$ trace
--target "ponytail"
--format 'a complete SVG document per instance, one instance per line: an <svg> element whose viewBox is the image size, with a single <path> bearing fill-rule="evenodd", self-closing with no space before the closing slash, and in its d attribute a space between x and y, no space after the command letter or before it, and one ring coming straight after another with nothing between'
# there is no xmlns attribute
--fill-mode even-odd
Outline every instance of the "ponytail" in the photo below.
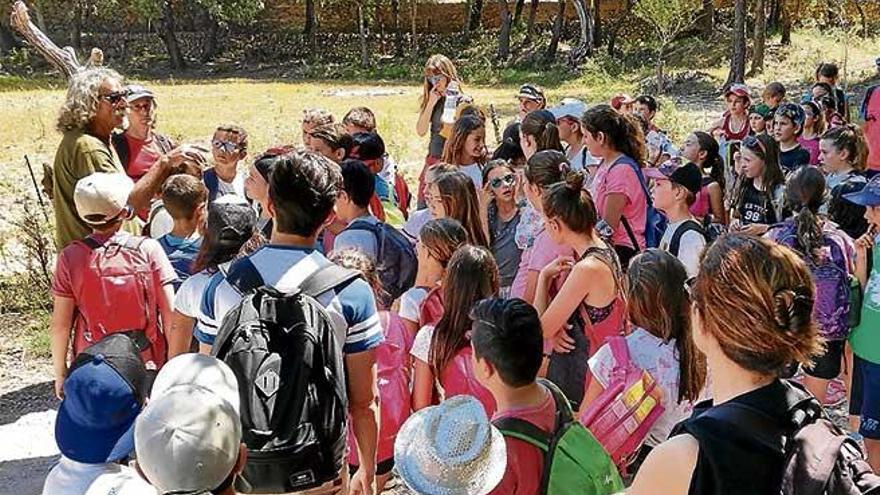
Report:
<svg viewBox="0 0 880 495"><path fill-rule="evenodd" d="M697 139L700 151L706 151L706 157L701 167L703 169L709 169L709 176L714 182L718 183L722 190L724 190L726 183L724 175L724 163L720 153L720 149L717 141L710 134L700 131L695 131L694 135Z"/></svg>
<svg viewBox="0 0 880 495"><path fill-rule="evenodd" d="M864 135L861 129L855 124L849 123L828 129L821 137L821 140L826 140L830 141L833 147L838 151L845 150L848 152L848 159L855 170L862 171L866 170L868 151Z"/></svg>
<svg viewBox="0 0 880 495"><path fill-rule="evenodd" d="M817 213L824 198L825 180L821 172L813 167L802 167L791 176L786 187L786 202L791 209L797 212L793 220L796 232L796 249L811 259L816 258L818 251L824 246L822 225Z"/></svg>

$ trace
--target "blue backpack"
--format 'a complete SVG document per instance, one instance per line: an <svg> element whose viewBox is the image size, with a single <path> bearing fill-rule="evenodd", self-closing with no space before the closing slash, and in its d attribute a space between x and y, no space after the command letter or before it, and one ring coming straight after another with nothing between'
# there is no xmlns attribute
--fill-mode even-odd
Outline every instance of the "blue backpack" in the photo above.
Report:
<svg viewBox="0 0 880 495"><path fill-rule="evenodd" d="M412 243L399 231L392 226L383 222L376 223L360 220L352 223L346 230L362 230L372 232L376 239L377 247L376 271L381 282L383 291L378 298L381 307L387 308L406 291L414 286L418 267L418 260Z"/></svg>
<svg viewBox="0 0 880 495"><path fill-rule="evenodd" d="M646 248L655 248L659 246L663 235L667 227L667 219L661 212L654 207L651 195L645 178L639 165L629 157L623 156L616 161L610 168L609 171L619 164L623 163L630 167L635 173L639 181L646 198L647 207L645 231L644 232ZM621 221L636 251L640 251L637 239L631 226L625 217L621 214Z"/></svg>
<svg viewBox="0 0 880 495"><path fill-rule="evenodd" d="M187 240L176 245L170 245L167 234L157 239L157 240L168 258L177 275L177 279L173 284L175 292L179 288L183 281L187 279L192 273L192 267L201 246L201 238L194 240Z"/></svg>

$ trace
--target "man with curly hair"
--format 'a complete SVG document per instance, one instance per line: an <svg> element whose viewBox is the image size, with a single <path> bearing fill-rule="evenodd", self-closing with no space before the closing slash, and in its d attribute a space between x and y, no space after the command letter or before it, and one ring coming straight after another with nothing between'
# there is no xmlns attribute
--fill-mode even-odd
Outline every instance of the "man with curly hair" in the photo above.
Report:
<svg viewBox="0 0 880 495"><path fill-rule="evenodd" d="M124 88L122 76L113 70L101 67L85 70L74 75L70 79L65 102L61 109L56 128L64 135L56 152L53 169L53 204L55 212L57 249L61 250L71 242L84 237L90 233L90 227L82 221L77 214L73 199L73 191L78 180L95 172L124 173L120 160L110 144L112 131L122 125L128 111L127 92ZM201 166L204 161L202 154L190 146L181 146L162 156L137 183L128 200L131 210L146 208L167 177L182 168L189 166Z"/></svg>

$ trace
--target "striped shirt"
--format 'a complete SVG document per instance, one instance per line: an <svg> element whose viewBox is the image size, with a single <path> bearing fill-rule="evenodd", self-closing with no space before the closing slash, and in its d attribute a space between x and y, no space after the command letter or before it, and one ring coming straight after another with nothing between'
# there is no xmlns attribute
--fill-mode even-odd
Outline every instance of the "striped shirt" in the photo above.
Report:
<svg viewBox="0 0 880 495"><path fill-rule="evenodd" d="M375 348L383 341L383 334L372 289L363 279L358 278L318 296L317 300L327 309L335 329L337 341L342 343L344 354L354 354ZM311 275L330 262L318 250L278 245L267 245L235 263L251 263L267 285L281 292L292 292ZM218 272L209 281L203 293L194 335L200 343L212 345L224 316L238 304L242 295L226 281L222 273Z"/></svg>

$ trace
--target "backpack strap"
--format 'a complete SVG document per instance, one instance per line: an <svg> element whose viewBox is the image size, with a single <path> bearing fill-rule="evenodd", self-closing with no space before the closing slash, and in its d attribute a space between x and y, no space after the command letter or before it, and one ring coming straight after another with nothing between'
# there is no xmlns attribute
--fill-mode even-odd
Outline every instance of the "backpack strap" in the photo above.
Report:
<svg viewBox="0 0 880 495"><path fill-rule="evenodd" d="M634 232L626 218L621 214L620 220L629 238L633 245L633 249L637 252L641 250Z"/></svg>
<svg viewBox="0 0 880 495"><path fill-rule="evenodd" d="M208 203L213 202L217 197L219 190L219 179L214 168L209 169L204 171L203 176L203 181L205 185L208 190Z"/></svg>
<svg viewBox="0 0 880 495"><path fill-rule="evenodd" d="M670 242L668 250L673 256L678 257L680 249L681 240L684 234L690 231L698 232L705 239L706 235L705 231L701 225L695 220L689 219L682 223L674 232Z"/></svg>
<svg viewBox="0 0 880 495"><path fill-rule="evenodd" d="M311 297L316 297L328 291L345 283L360 277L360 273L356 271L345 268L330 262L329 264L317 270L303 281L300 286L300 291L305 294Z"/></svg>
<svg viewBox="0 0 880 495"><path fill-rule="evenodd" d="M549 453L550 445L552 439L551 435L529 422L520 418L508 417L492 421L493 425L499 429L504 436L518 439L528 443L539 449L546 455Z"/></svg>
<svg viewBox="0 0 880 495"><path fill-rule="evenodd" d="M617 335L607 338L607 342L610 348L615 363L611 373L618 374L625 374L627 365L630 361L630 355L628 345L624 336Z"/></svg>
<svg viewBox="0 0 880 495"><path fill-rule="evenodd" d="M263 278L250 259L246 257L218 265L218 270L230 285L238 292L243 295L252 292L266 284Z"/></svg>
<svg viewBox="0 0 880 495"><path fill-rule="evenodd" d="M95 250L100 248L104 245L99 242L91 236L87 236L79 241L85 244L90 250Z"/></svg>
<svg viewBox="0 0 880 495"><path fill-rule="evenodd" d="M130 153L130 149L127 141L123 133L113 133L111 136L111 146L114 148L124 170L127 173L129 167Z"/></svg>
<svg viewBox="0 0 880 495"><path fill-rule="evenodd" d="M377 265L381 261L384 250L386 238L383 228L384 223L381 222L373 223L366 220L356 220L344 230L354 230L367 231L373 234L375 238L377 251L376 254L376 261Z"/></svg>

